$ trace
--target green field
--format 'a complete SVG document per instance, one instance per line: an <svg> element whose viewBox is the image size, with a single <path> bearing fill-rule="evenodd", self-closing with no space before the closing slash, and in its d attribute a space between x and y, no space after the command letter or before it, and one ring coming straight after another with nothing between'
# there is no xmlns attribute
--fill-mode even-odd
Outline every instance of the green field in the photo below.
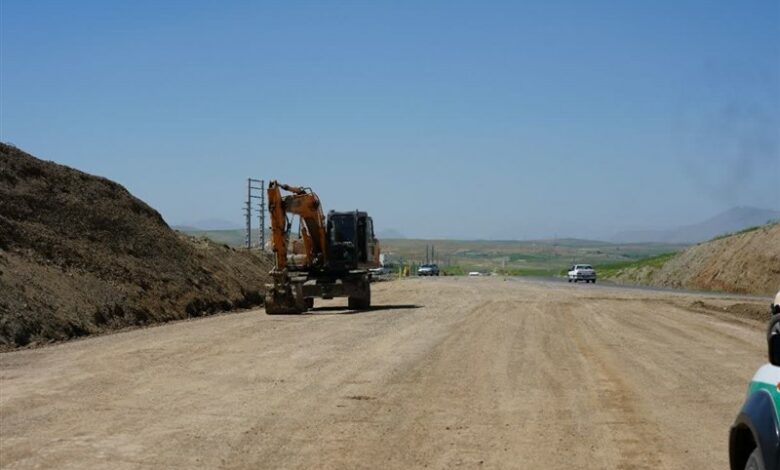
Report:
<svg viewBox="0 0 780 470"><path fill-rule="evenodd" d="M575 239L517 241L388 239L380 241L383 253L388 254L393 264L404 264L413 268L425 262L426 245L433 246L435 259L443 273L450 275L463 275L471 271L521 276L561 276L572 263L588 263L595 266L600 276L606 277L622 268L638 266L644 263L657 263L668 260L675 253L687 246L678 244L646 243L618 244L606 242ZM234 230L184 231L189 235L206 237L216 242L236 247L244 246L245 235L243 228ZM259 233L256 229L253 233L253 240L258 241Z"/></svg>
<svg viewBox="0 0 780 470"><path fill-rule="evenodd" d="M576 263L590 263L599 270L611 271L648 260L658 263L662 256L666 259L687 246L678 244L644 243L617 244L606 242L572 239L524 241L471 241L396 239L381 241L383 253L390 254L393 261L412 266L425 262L427 244L434 247L434 261L438 263L443 273L454 275L460 275L473 271L522 276L555 276L564 274L570 265Z"/></svg>

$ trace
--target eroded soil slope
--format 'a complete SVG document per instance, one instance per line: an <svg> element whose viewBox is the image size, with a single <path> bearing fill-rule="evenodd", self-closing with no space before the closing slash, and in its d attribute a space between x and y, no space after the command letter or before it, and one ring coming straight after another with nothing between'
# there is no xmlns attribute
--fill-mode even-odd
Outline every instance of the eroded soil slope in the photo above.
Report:
<svg viewBox="0 0 780 470"><path fill-rule="evenodd" d="M0 144L0 348L22 346L34 342L58 340L119 328L184 318L261 303L261 292L269 267L267 259L203 240L192 239L173 231L156 211L115 182L50 162L40 160L12 146Z"/></svg>
<svg viewBox="0 0 780 470"><path fill-rule="evenodd" d="M738 293L762 295L773 295L780 287L780 224L773 224L756 229L703 243L690 247L658 268L648 266L640 268L629 268L618 273L614 280L621 282L635 283L667 287L722 291Z"/></svg>

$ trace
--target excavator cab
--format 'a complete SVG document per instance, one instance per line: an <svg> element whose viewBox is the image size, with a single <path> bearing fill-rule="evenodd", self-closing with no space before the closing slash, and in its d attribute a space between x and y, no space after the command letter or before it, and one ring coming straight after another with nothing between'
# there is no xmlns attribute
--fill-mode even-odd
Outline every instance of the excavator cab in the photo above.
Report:
<svg viewBox="0 0 780 470"><path fill-rule="evenodd" d="M330 211L327 220L328 260L331 271L348 271L369 268L378 266L378 243L374 235L372 219L364 212L357 211L349 212L342 212Z"/></svg>

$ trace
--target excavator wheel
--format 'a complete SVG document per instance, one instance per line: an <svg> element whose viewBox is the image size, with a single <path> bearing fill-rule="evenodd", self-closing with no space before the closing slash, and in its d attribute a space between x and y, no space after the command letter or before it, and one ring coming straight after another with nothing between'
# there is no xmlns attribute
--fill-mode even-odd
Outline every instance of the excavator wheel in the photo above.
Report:
<svg viewBox="0 0 780 470"><path fill-rule="evenodd" d="M360 295L354 296L350 296L348 299L348 308L351 310L366 310L370 308L371 304L371 297L370 286L367 281L361 290Z"/></svg>

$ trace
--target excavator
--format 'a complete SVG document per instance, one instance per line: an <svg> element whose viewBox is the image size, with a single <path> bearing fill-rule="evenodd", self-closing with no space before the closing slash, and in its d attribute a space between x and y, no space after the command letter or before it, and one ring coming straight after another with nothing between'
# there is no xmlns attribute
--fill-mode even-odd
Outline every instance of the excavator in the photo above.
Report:
<svg viewBox="0 0 780 470"><path fill-rule="evenodd" d="M348 297L348 308L354 310L368 309L371 304L370 281L370 269L379 266L380 250L379 243L374 234L372 218L362 211L340 212L330 211L325 218L319 197L310 188L293 186L271 181L266 192L271 224L271 240L276 264L270 273L273 283L266 286L265 308L266 314L300 314L314 307L314 298L330 299L336 297ZM298 220L298 234L293 236L292 231L296 216Z"/></svg>

